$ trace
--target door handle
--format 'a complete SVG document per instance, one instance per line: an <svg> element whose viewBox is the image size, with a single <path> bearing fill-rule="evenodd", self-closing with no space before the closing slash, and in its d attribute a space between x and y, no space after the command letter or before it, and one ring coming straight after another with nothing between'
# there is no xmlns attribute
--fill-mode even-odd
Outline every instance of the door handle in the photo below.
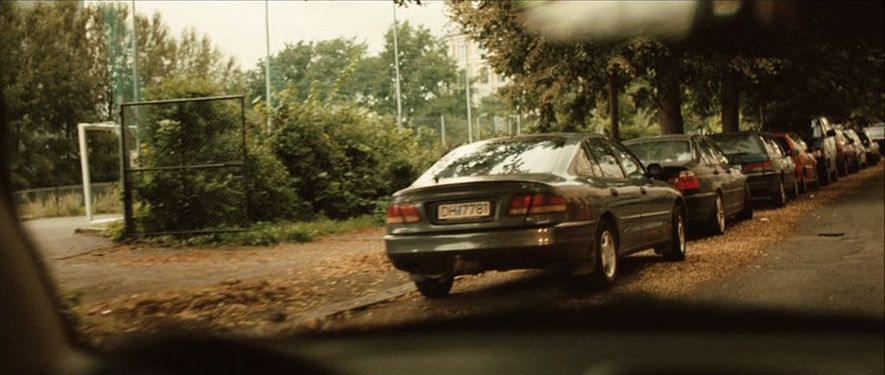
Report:
<svg viewBox="0 0 885 375"><path fill-rule="evenodd" d="M647 194L647 189L643 188L645 187L640 187L640 191L643 195Z"/></svg>
<svg viewBox="0 0 885 375"><path fill-rule="evenodd" d="M612 196L618 196L619 194L618 190L614 188L610 188L610 192Z"/></svg>

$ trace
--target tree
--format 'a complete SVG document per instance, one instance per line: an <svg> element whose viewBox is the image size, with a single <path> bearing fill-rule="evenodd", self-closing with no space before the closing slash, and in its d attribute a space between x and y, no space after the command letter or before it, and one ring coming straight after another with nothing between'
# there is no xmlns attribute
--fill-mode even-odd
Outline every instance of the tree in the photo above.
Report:
<svg viewBox="0 0 885 375"><path fill-rule="evenodd" d="M287 44L285 48L271 57L271 82L273 93L288 90L289 94L300 100L306 100L313 89L323 101L344 102L359 100L367 90L366 85L367 80L372 80L377 72L367 60L367 47L365 43L358 43L353 39L337 38L318 42L299 42L295 44ZM250 97L263 99L266 93L265 64L263 60L257 63L255 68L246 74L247 86Z"/></svg>
<svg viewBox="0 0 885 375"><path fill-rule="evenodd" d="M435 101L451 101L460 93L463 98L463 89L458 90L457 69L454 61L447 53L447 46L444 40L433 35L430 30L422 26L412 26L408 21L396 24L397 30L403 115L406 122L410 117L439 115L434 111ZM370 71L375 74L366 96L367 102L376 113L396 115L395 64L393 42L393 24L385 34L385 46L381 53L368 62L374 66Z"/></svg>

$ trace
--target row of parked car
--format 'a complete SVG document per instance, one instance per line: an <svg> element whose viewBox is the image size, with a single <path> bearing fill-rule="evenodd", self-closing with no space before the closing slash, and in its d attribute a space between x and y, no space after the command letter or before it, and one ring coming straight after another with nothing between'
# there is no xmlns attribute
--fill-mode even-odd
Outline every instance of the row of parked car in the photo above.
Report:
<svg viewBox="0 0 885 375"><path fill-rule="evenodd" d="M795 133L746 132L708 135L672 135L634 139L622 143L604 136L570 133L528 135L493 139L464 145L448 153L407 188L394 194L388 213L388 234L385 238L387 254L394 266L409 273L421 293L428 297L447 296L457 275L473 274L489 270L536 268L564 270L604 287L616 282L620 257L649 248L671 260L686 259L686 232L691 231L723 234L730 220L752 219L755 200L769 200L776 206L784 206L790 198L835 181L838 177L879 161L876 146L851 129L837 129L822 117L802 126L790 124Z"/></svg>

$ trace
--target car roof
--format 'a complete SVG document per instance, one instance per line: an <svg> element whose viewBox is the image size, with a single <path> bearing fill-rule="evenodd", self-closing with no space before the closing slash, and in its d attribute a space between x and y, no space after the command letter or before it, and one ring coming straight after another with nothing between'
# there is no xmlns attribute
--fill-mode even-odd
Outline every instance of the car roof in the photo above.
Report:
<svg viewBox="0 0 885 375"><path fill-rule="evenodd" d="M621 141L625 144L629 144L646 141L671 140L683 140L687 141L696 138L704 136L700 134L666 134L664 135L650 136L634 138L629 140Z"/></svg>
<svg viewBox="0 0 885 375"><path fill-rule="evenodd" d="M488 141L486 142L495 141L521 139L544 138L560 138L570 140L579 140L589 138L605 138L607 136L600 134L573 132L555 132L553 133L545 133L527 134L507 136L487 139L481 141Z"/></svg>

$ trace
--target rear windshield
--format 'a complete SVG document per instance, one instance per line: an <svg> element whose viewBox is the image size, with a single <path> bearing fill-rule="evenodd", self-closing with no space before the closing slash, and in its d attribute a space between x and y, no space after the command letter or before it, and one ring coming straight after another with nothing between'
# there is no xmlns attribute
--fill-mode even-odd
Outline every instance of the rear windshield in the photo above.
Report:
<svg viewBox="0 0 885 375"><path fill-rule="evenodd" d="M775 137L775 139L779 145L780 145L783 150L791 150L792 148L791 149L789 142L785 139L787 138L779 137Z"/></svg>
<svg viewBox="0 0 885 375"><path fill-rule="evenodd" d="M714 135L713 138L722 150L727 154L763 154L765 153L763 145L757 136L748 134L749 135Z"/></svg>
<svg viewBox="0 0 885 375"><path fill-rule="evenodd" d="M457 148L442 158L417 180L416 184L428 183L436 179L445 179L449 178L500 175L544 174L553 172L560 153L565 144L566 140L559 137L533 137L529 138L505 139L474 143Z"/></svg>
<svg viewBox="0 0 885 375"><path fill-rule="evenodd" d="M656 140L652 141L640 141L636 143L625 144L644 164L689 161L693 160L692 150L689 142L684 140Z"/></svg>

